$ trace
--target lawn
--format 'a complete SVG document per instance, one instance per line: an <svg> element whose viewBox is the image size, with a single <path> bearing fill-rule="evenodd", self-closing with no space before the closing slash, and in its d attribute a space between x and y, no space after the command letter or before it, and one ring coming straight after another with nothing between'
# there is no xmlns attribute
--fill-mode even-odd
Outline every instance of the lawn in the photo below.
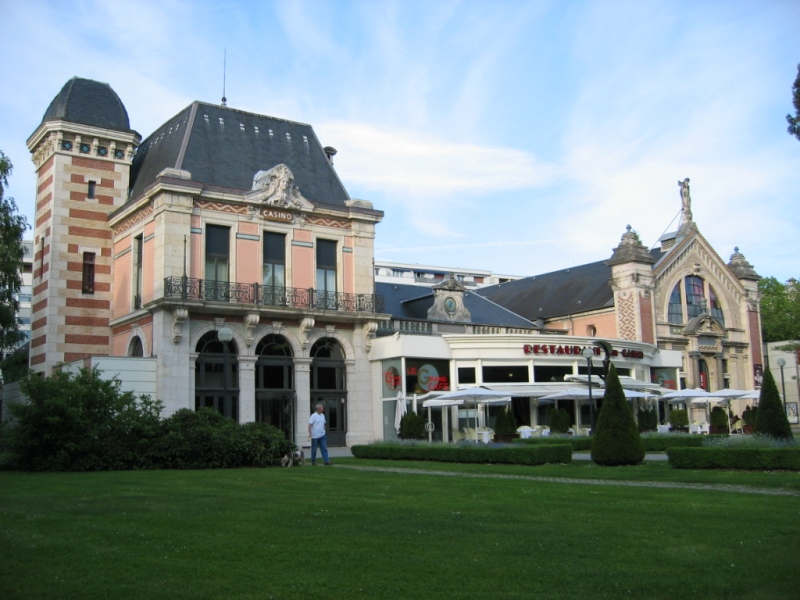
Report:
<svg viewBox="0 0 800 600"><path fill-rule="evenodd" d="M757 495L715 490L638 488L537 481L361 471L342 467L358 465L419 468L419 464L339 459L335 468L262 469L46 474L0 472L0 598L19 598L426 598L787 598L796 597L800 582L795 563L800 533L800 496ZM595 467L588 464L536 467L426 464L423 468L462 473L732 484L799 491L797 473L680 472L658 463L624 470Z"/></svg>

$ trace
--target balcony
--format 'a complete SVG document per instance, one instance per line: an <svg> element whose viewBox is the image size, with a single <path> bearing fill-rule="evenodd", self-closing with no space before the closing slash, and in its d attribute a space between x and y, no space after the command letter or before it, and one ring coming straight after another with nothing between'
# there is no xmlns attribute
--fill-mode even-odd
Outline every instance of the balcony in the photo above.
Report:
<svg viewBox="0 0 800 600"><path fill-rule="evenodd" d="M185 277L167 277L164 281L164 298L169 299L195 300L215 302L248 304L260 306L375 313L382 313L385 308L384 297L370 294L354 294L318 291L312 288L293 288L264 286L256 283L246 284L197 279Z"/></svg>

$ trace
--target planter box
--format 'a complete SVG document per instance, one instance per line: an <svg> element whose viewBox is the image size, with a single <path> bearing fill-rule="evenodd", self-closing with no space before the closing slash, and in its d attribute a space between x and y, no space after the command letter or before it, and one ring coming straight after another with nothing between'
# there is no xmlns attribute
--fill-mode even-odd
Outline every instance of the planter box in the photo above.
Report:
<svg viewBox="0 0 800 600"><path fill-rule="evenodd" d="M519 433L507 434L499 434L495 433L494 438L494 442L499 443L512 443L514 439L519 439L520 437Z"/></svg>
<svg viewBox="0 0 800 600"><path fill-rule="evenodd" d="M709 429L709 433L712 434L729 434L728 427L724 426L719 426L711 425Z"/></svg>

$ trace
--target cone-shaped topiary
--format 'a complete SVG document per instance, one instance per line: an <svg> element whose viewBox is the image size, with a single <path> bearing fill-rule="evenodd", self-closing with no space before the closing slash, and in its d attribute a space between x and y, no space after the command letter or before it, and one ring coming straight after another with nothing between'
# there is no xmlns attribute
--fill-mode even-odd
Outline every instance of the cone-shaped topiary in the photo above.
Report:
<svg viewBox="0 0 800 600"><path fill-rule="evenodd" d="M793 439L791 428L774 379L770 371L766 370L764 374L759 403L757 411L754 431L778 439Z"/></svg>
<svg viewBox="0 0 800 600"><path fill-rule="evenodd" d="M596 430L592 432L592 441L591 458L595 463L608 466L627 465L634 465L640 463L644 458L644 447L631 409L625 396L615 368L612 363L607 377L603 404L597 419Z"/></svg>

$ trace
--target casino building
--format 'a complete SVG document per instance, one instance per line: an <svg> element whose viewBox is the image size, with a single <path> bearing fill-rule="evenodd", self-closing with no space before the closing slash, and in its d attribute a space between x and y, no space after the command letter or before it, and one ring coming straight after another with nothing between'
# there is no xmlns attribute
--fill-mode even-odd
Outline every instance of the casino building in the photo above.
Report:
<svg viewBox="0 0 800 600"><path fill-rule="evenodd" d="M536 398L587 377L587 365L579 351L594 347L600 363L606 349L629 387L750 387L762 364L756 273L737 250L727 265L700 234L691 217L688 181L682 182L683 219L679 230L662 238L660 248L646 249L629 229L611 256L591 265L491 285L488 275L475 271L444 279L428 269L407 286L398 277L375 281L374 230L384 215L368 201L351 199L333 167L334 148L322 146L310 125L195 101L144 139L131 127L123 102L107 84L74 77L56 95L28 142L37 173L30 367L45 376L63 365L96 365L120 376L126 389L146 389L165 404L165 416L183 408L212 407L239 421L270 421L298 443L306 441L306 422L314 404L323 403L330 427L329 445L350 445L393 436L397 393L408 399L461 386L482 385L513 391L513 408L522 422L546 421L549 408ZM585 407L572 405L576 423L585 421Z"/></svg>

